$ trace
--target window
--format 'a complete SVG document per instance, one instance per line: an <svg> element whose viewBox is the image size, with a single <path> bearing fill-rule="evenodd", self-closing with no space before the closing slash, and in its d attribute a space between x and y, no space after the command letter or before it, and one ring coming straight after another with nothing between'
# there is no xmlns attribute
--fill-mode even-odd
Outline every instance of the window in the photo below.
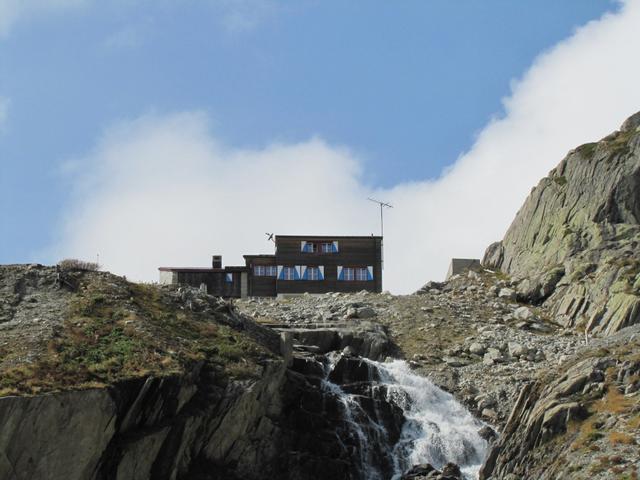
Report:
<svg viewBox="0 0 640 480"><path fill-rule="evenodd" d="M321 243L320 245L320 249L321 253L333 253L333 243Z"/></svg>
<svg viewBox="0 0 640 480"><path fill-rule="evenodd" d="M317 252L317 247L319 246L315 243L311 242L304 242L302 251L305 253L313 253Z"/></svg>
<svg viewBox="0 0 640 480"><path fill-rule="evenodd" d="M344 267L343 270L343 280L348 281L352 281L355 279L355 275L354 268L348 267Z"/></svg>
<svg viewBox="0 0 640 480"><path fill-rule="evenodd" d="M233 283L233 274L231 273L226 273L225 276L225 282L228 283Z"/></svg>
<svg viewBox="0 0 640 480"><path fill-rule="evenodd" d="M338 280L343 281L373 281L373 266L359 267L348 267L338 266L337 268Z"/></svg>
<svg viewBox="0 0 640 480"><path fill-rule="evenodd" d="M276 266L268 265L255 265L254 268L254 276L260 276L275 277L277 274L277 270Z"/></svg>
<svg viewBox="0 0 640 480"><path fill-rule="evenodd" d="M338 253L338 242L321 242L301 241L301 252L306 253Z"/></svg>
<svg viewBox="0 0 640 480"><path fill-rule="evenodd" d="M367 281L368 279L368 273L367 268L358 267L360 268L355 268L355 280L358 281Z"/></svg>
<svg viewBox="0 0 640 480"><path fill-rule="evenodd" d="M294 280L296 279L296 275L295 268L293 267L283 267L282 274L282 279L285 280Z"/></svg>
<svg viewBox="0 0 640 480"><path fill-rule="evenodd" d="M306 272L306 279L309 280L320 280L320 272L318 267L307 267Z"/></svg>

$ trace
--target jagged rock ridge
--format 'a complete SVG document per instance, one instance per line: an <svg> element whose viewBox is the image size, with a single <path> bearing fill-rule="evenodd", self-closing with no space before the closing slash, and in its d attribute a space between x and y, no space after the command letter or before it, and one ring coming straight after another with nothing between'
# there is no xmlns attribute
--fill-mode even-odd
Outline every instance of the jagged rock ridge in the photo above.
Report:
<svg viewBox="0 0 640 480"><path fill-rule="evenodd" d="M620 129L598 142L583 145L573 150L532 191L502 240L488 247L483 260L483 266L499 269L520 281L518 299L546 304L562 324L590 332L608 335L640 321L640 168L640 112L626 120Z"/></svg>

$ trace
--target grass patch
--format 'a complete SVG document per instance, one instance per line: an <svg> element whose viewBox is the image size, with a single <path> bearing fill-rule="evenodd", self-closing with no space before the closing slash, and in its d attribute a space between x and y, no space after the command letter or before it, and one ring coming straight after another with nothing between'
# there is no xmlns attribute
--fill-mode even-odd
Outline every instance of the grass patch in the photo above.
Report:
<svg viewBox="0 0 640 480"><path fill-rule="evenodd" d="M630 428L635 429L640 429L640 414L637 414L629 420L628 423L627 423Z"/></svg>
<svg viewBox="0 0 640 480"><path fill-rule="evenodd" d="M634 437L626 433L622 432L609 432L609 441L614 445L634 445L636 442Z"/></svg>
<svg viewBox="0 0 640 480"><path fill-rule="evenodd" d="M580 146L576 149L577 152L584 157L589 157L593 156L598 145L597 141L591 143L587 143Z"/></svg>
<svg viewBox="0 0 640 480"><path fill-rule="evenodd" d="M577 430L578 434L571 447L574 450L578 450L586 448L589 448L592 443L604 437L604 434L597 429L596 424L596 417L591 417L580 424L575 423L569 427L572 430Z"/></svg>
<svg viewBox="0 0 640 480"><path fill-rule="evenodd" d="M109 274L87 274L82 276L78 291L71 300L63 329L49 341L46 350L33 363L7 368L0 373L0 395L33 394L44 392L109 385L120 380L148 375L163 376L183 373L197 362L206 361L220 365L227 376L234 378L258 378L265 359L272 356L265 348L246 335L216 321L215 315L192 312L172 304L166 293L156 286L132 284Z"/></svg>
<svg viewBox="0 0 640 480"><path fill-rule="evenodd" d="M622 464L626 463L624 459L618 455L606 456L597 457L596 463L590 467L590 473L595 474L610 471Z"/></svg>
<svg viewBox="0 0 640 480"><path fill-rule="evenodd" d="M625 397L614 385L610 385L604 397L600 401L595 402L594 407L597 412L606 412L616 414L620 414L625 413L631 410L635 402L631 399Z"/></svg>

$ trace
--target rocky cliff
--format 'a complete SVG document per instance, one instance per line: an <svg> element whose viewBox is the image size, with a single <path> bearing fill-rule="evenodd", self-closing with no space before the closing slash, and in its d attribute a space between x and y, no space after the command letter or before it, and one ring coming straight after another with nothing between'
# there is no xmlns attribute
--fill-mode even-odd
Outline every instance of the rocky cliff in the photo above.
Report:
<svg viewBox="0 0 640 480"><path fill-rule="evenodd" d="M519 281L518 298L523 301L543 303L552 310L556 320L565 325L597 334L609 335L624 327L640 321L640 259L638 252L640 245L640 112L625 121L620 129L597 142L583 145L570 152L555 169L534 188L502 240L488 248L483 261L484 266L501 270Z"/></svg>
<svg viewBox="0 0 640 480"><path fill-rule="evenodd" d="M519 301L538 305L553 323L587 334L579 351L565 356L556 364L540 370L521 389L498 441L494 445L480 473L481 480L556 479L638 479L640 390L640 252L640 119L639 112L626 120L620 129L598 142L584 145L574 150L534 188L503 239L488 248L483 261L485 267L498 269L509 275L514 288L513 297Z"/></svg>
<svg viewBox="0 0 640 480"><path fill-rule="evenodd" d="M230 303L189 287L134 284L105 272L67 270L37 265L0 266L0 478L13 480L62 479L120 480L141 479L259 480L268 478L307 480L326 478L384 480L411 470L406 478L420 478L421 473L430 473L430 478L461 480L464 474L454 461L469 472L477 472L486 453L487 441L479 433L483 426L450 395L410 372L405 362L378 363L393 349L384 327L371 319L377 313L366 305L343 304L342 321L332 325L259 324ZM413 468L415 450L430 452L431 464ZM435 406L435 419L423 414L424 405ZM442 412L455 411L455 420Z"/></svg>
<svg viewBox="0 0 640 480"><path fill-rule="evenodd" d="M640 422L640 355L640 329L636 326L592 345L555 368L543 373L522 389L499 440L490 453L481 472L480 479L507 480L530 479L548 480L555 479L636 479L640 452L638 442Z"/></svg>
<svg viewBox="0 0 640 480"><path fill-rule="evenodd" d="M358 412L346 414L341 388L371 392L377 376L358 359L342 358L331 371L324 363L327 358L303 351L292 357L291 334L280 334L238 313L229 303L190 288L167 288L129 283L121 277L101 272L70 272L35 265L0 267L0 330L2 337L0 364L0 479L165 479L364 478L364 467L387 478L395 467L390 453L404 422L403 411L377 388L378 395L360 393L353 401ZM360 341L350 351L371 350L370 344L342 328L343 342ZM375 437L380 440L367 449L368 457L363 458L363 438ZM374 337L379 353L384 345L384 334L378 330Z"/></svg>

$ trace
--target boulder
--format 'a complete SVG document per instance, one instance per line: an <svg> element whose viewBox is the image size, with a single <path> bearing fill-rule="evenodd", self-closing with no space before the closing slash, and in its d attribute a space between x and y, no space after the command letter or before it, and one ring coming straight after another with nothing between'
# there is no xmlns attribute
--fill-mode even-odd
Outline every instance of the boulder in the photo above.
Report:
<svg viewBox="0 0 640 480"><path fill-rule="evenodd" d="M364 307L358 308L357 313L357 318L365 319L375 317L377 314L375 310L371 307L366 306Z"/></svg>
<svg viewBox="0 0 640 480"><path fill-rule="evenodd" d="M529 307L523 306L516 309L513 314L514 316L517 320L526 321L530 321L534 319L535 315Z"/></svg>
<svg viewBox="0 0 640 480"><path fill-rule="evenodd" d="M490 443L494 441L498 436L497 432L494 429L487 425L485 425L478 431L478 435L485 440Z"/></svg>
<svg viewBox="0 0 640 480"><path fill-rule="evenodd" d="M358 316L358 312L357 308L353 307L349 307L346 311L345 313L345 317L346 319L350 319L357 318Z"/></svg>
<svg viewBox="0 0 640 480"><path fill-rule="evenodd" d="M503 288L499 290L498 297L509 301L515 301L517 296L516 291L510 288Z"/></svg>
<svg viewBox="0 0 640 480"><path fill-rule="evenodd" d="M516 342L509 342L508 344L508 348L509 354L511 357L518 358L527 355L527 354L529 350L521 344Z"/></svg>
<svg viewBox="0 0 640 480"><path fill-rule="evenodd" d="M456 464L452 463L447 463L443 469L441 475L442 480L462 480L463 478L460 468Z"/></svg>
<svg viewBox="0 0 640 480"><path fill-rule="evenodd" d="M420 464L414 466L409 470L402 475L402 480L409 480L422 477L425 477L433 472L438 472L432 465L428 464Z"/></svg>

